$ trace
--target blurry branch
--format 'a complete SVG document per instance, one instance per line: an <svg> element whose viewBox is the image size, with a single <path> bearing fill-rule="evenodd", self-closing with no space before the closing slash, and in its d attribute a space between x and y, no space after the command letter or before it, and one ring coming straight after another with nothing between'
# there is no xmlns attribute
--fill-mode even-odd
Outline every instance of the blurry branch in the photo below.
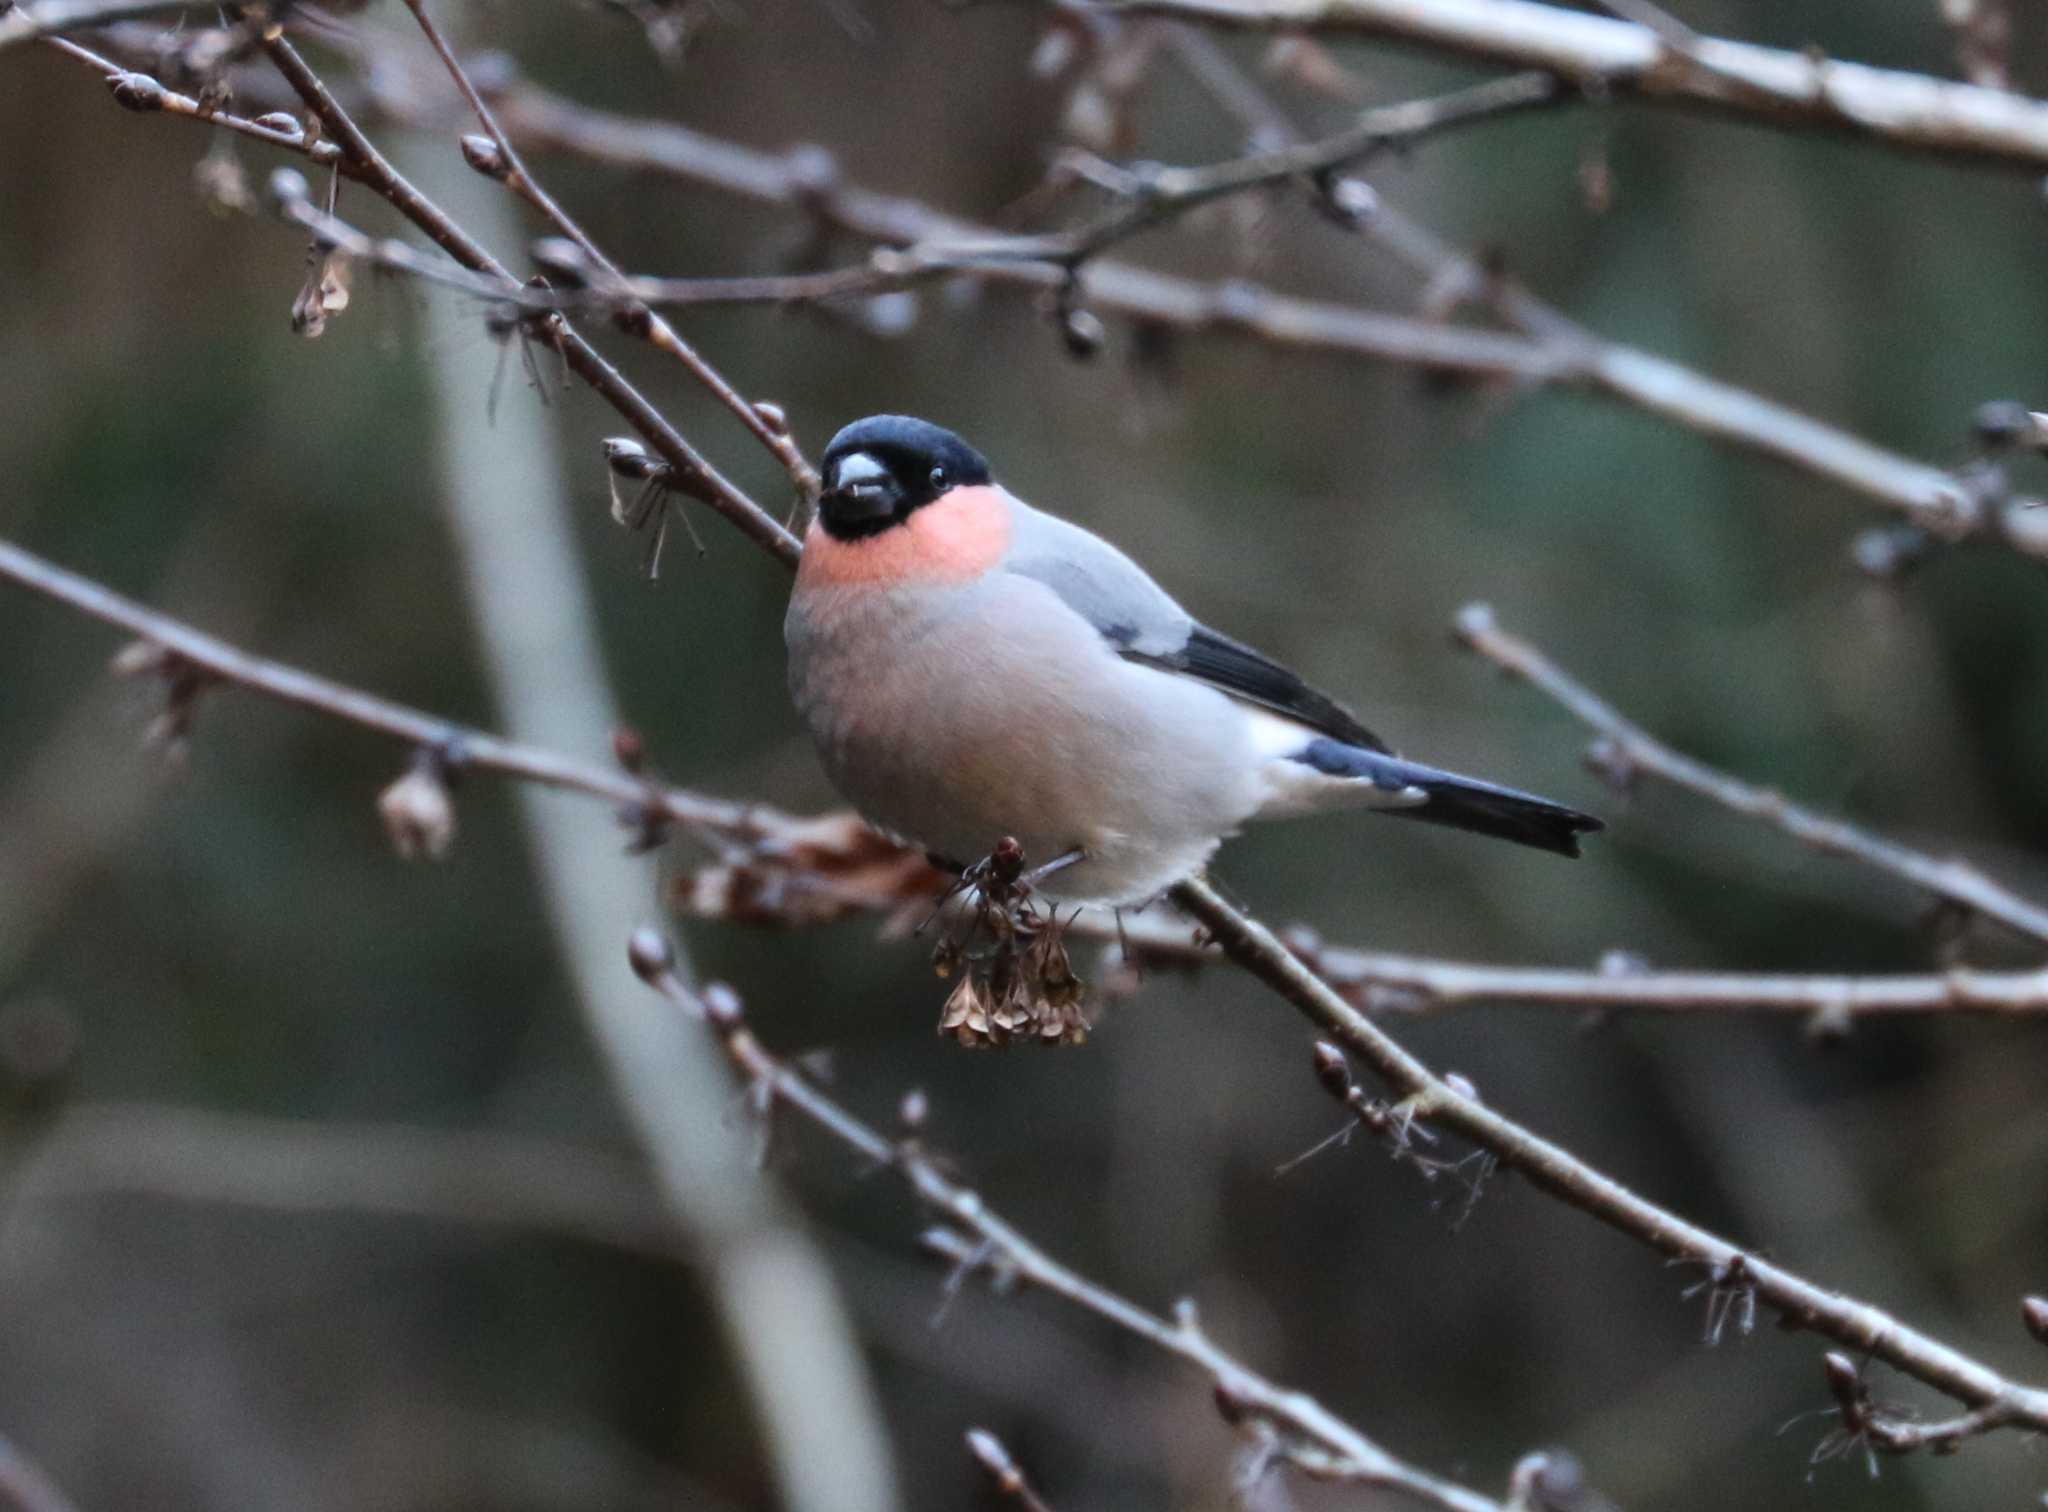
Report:
<svg viewBox="0 0 2048 1512"><path fill-rule="evenodd" d="M878 1167L893 1171L947 1227L943 1249L957 1256L961 1275L979 1271L1032 1285L1190 1363L1209 1377L1225 1421L1254 1435L1261 1447L1313 1477L1394 1490L1446 1512L1500 1512L1502 1504L1401 1462L1307 1394L1276 1386L1224 1351L1202 1331L1191 1303L1180 1303L1172 1322L1149 1312L1055 1260L988 1207L980 1196L948 1175L950 1164L927 1151L915 1134L892 1140L845 1109L790 1064L773 1055L750 1031L737 996L719 984L695 993L673 972L668 938L648 925L633 934L629 954L634 970L678 1011L706 1022L730 1061L750 1087L752 1106L768 1118L780 1107L795 1112Z"/></svg>
<svg viewBox="0 0 2048 1512"><path fill-rule="evenodd" d="M994 1490L1026 1512L1052 1512L1051 1506L1039 1496L1002 1441L988 1429L976 1428L968 1431L965 1437L970 1453L987 1476Z"/></svg>
<svg viewBox="0 0 2048 1512"><path fill-rule="evenodd" d="M1577 86L1662 104L1704 108L1778 126L1835 130L1901 148L2037 172L2048 167L2048 104L2010 92L1727 40L1699 36L1686 45L1646 25L1573 11L1532 0L1103 0L1100 8L1112 13L1151 15L1241 29L1365 36L1421 46L1478 62L1553 72Z"/></svg>
<svg viewBox="0 0 2048 1512"><path fill-rule="evenodd" d="M722 1114L730 1086L713 1048L672 1016L648 1013L643 995L615 969L618 921L641 912L656 880L650 860L625 857L578 806L525 784L515 797L556 951L619 1106L647 1152L662 1200L678 1214L704 1260L702 1274L772 1468L780 1505L792 1512L888 1512L901 1505L888 1440L852 1321L829 1266ZM597 604L580 552L564 487L557 427L540 422L499 429L477 397L493 383L494 353L463 336L474 329L474 312L446 302L425 311L428 339L447 354L429 365L439 485L481 658L504 729L515 738L558 750L584 749L621 723L600 643ZM500 187L471 176L443 142L408 134L402 145L421 181L490 243L518 237L518 206ZM454 815L445 792L417 791L428 843ZM379 800L390 822L393 791L420 785L414 773ZM649 822L632 848L644 850L660 829ZM402 813L393 833L404 844L409 823Z"/></svg>
<svg viewBox="0 0 2048 1512"><path fill-rule="evenodd" d="M65 1110L22 1167L18 1197L28 1202L120 1194L254 1207L294 1213L347 1211L536 1230L665 1261L697 1259L642 1164L607 1152L497 1131L432 1129L265 1118L149 1104L82 1104Z"/></svg>
<svg viewBox="0 0 2048 1512"><path fill-rule="evenodd" d="M1437 1075L1346 1001L1266 928L1223 901L1207 881L1191 878L1172 889L1173 901L1203 925L1228 956L1290 1003L1341 1047L1363 1060L1397 1099L1387 1113L1403 1126L1424 1125L1461 1135L1552 1196L1673 1259L1697 1264L1720 1285L1733 1286L1779 1312L1787 1327L1815 1332L1892 1366L1971 1407L1972 1433L2008 1428L2048 1431L2048 1390L2019 1384L1873 1306L1821 1287L1652 1203L1570 1153L1483 1104L1476 1094Z"/></svg>
<svg viewBox="0 0 2048 1512"><path fill-rule="evenodd" d="M786 564L794 564L799 548L794 537L709 463L621 374L560 316L545 316L537 332L591 388L614 407L674 469L674 487L701 500ZM277 69L338 144L361 182L385 199L466 268L500 278L511 289L518 281L488 252L407 181L376 148L281 32L266 32L262 44Z"/></svg>
<svg viewBox="0 0 2048 1512"><path fill-rule="evenodd" d="M909 200L843 183L830 153L812 146L775 154L710 137L674 123L619 117L570 103L531 85L516 83L491 96L495 116L510 140L635 172L657 173L807 213L826 226L885 244L860 265L819 273L735 279L642 280L626 276L618 289L575 292L515 287L501 270L457 254L457 261L494 279L499 301L540 319L564 309L619 310L621 295L644 304L807 303L903 288L947 273L1050 290L1158 330L1234 333L1283 350L1328 352L1511 387L1555 386L1615 400L1734 448L1762 455L1899 512L1936 539L1996 538L2031 556L2048 558L2048 511L1986 493L1958 475L1898 454L1780 404L1638 349L1600 339L1496 279L1489 292L1528 334L1512 335L1281 294L1245 280L1203 282L1104 259L1089 260L1079 286L1057 262L989 257L1022 240ZM221 112L208 118L196 102L102 60L96 66L127 81L125 98L173 101L165 110L218 124L324 162L336 162L333 143L293 141ZM1356 222L1426 272L1451 275L1469 264L1382 205ZM688 481L696 477L693 453L639 397L607 366L597 387ZM388 88L375 98L379 110L420 125L433 119L413 98ZM366 256L419 274L418 259L398 255L395 242L373 242ZM758 539L777 540L722 493L716 506ZM570 365L602 362L568 331ZM376 176L347 156L335 164L344 175L375 184ZM772 548L793 562L795 542Z"/></svg>
<svg viewBox="0 0 2048 1512"><path fill-rule="evenodd" d="M522 196L609 277L618 278L620 271L529 171L422 0L405 0L422 31L485 130L486 140L464 139L464 155L469 164ZM664 320L648 310L628 308L619 310L615 323L681 363L785 468L805 508L814 505L820 480L776 412L767 412L741 395Z"/></svg>
<svg viewBox="0 0 2048 1512"><path fill-rule="evenodd" d="M2010 69L2013 47L2013 23L2009 0L1939 0L1939 14L1954 35L1958 66L1969 82L1995 89L2011 89Z"/></svg>
<svg viewBox="0 0 2048 1512"><path fill-rule="evenodd" d="M0 1512L77 1512L75 1505L46 1473L4 1437L0 1437Z"/></svg>
<svg viewBox="0 0 2048 1512"><path fill-rule="evenodd" d="M173 11L215 9L196 0L73 0L73 4L57 0L19 0L11 5L0 0L0 52L19 44L71 30L83 29Z"/></svg>
<svg viewBox="0 0 2048 1512"><path fill-rule="evenodd" d="M1596 732L1599 738L1586 754L1589 767L1620 788L1647 775L1744 814L1759 818L1821 853L1851 859L1895 876L1972 916L1980 915L2043 944L2048 944L2048 912L2011 892L1961 859L1940 860L1792 803L1776 791L1750 785L1671 749L1637 726L1529 644L1499 629L1489 607L1474 603L1459 613L1455 625L1458 641L1511 677L1530 683Z"/></svg>

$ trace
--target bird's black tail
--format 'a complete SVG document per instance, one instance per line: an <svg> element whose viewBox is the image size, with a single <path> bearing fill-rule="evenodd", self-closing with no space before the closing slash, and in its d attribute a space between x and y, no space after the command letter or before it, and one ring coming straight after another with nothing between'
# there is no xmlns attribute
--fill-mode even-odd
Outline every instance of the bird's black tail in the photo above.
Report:
<svg viewBox="0 0 2048 1512"><path fill-rule="evenodd" d="M1327 739L1318 739L1298 758L1332 775L1362 778L1389 792L1412 787L1427 795L1425 801L1409 806L1387 806L1376 811L1389 815L1448 826L1575 858L1580 854L1578 836L1604 828L1602 820L1534 795Z"/></svg>

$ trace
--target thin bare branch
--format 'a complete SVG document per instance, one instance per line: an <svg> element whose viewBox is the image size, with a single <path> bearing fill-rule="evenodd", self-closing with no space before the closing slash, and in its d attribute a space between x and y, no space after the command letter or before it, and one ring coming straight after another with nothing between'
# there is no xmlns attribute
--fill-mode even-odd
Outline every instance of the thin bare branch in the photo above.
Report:
<svg viewBox="0 0 2048 1512"><path fill-rule="evenodd" d="M560 315L544 316L543 338L560 349L569 367L623 416L674 468L674 487L703 501L786 564L793 566L800 548L794 536L703 457L639 392ZM262 44L286 81L314 113L358 171L356 177L389 202L466 268L503 278L510 287L518 283L498 261L406 180L370 141L282 33L266 33Z"/></svg>
<svg viewBox="0 0 2048 1512"><path fill-rule="evenodd" d="M1644 731L1526 642L1500 629L1487 605L1474 604L1461 611L1455 623L1458 641L1512 677L1531 683L1600 736L1588 754L1588 765L1619 785L1646 775L1766 822L1821 853L1851 859L1897 877L1949 903L1996 922L2035 941L2048 945L2048 911L2012 892L1963 860L1936 858L1796 804L1774 790L1754 786L1679 753Z"/></svg>
<svg viewBox="0 0 2048 1512"><path fill-rule="evenodd" d="M1501 1503L1403 1463L1307 1394L1281 1387L1252 1371L1208 1337L1185 1302L1172 1321L1151 1313L1057 1261L996 1213L915 1139L892 1140L850 1112L753 1036L735 993L717 984L695 993L669 968L670 946L661 930L648 926L634 932L629 955L636 973L678 1010L707 1023L763 1109L789 1108L878 1167L893 1171L925 1205L970 1246L966 1254L971 1270L993 1266L1186 1361L1210 1378L1226 1418L1235 1424L1264 1426L1278 1435L1277 1453L1313 1474L1391 1489L1446 1512L1500 1512Z"/></svg>
<svg viewBox="0 0 2048 1512"><path fill-rule="evenodd" d="M1890 1365L1982 1413L1983 1427L2048 1430L2048 1389L2020 1384L1875 1307L1824 1288L1657 1205L1441 1078L1340 996L1262 925L1225 902L1205 879L1189 879L1172 889L1173 901L1202 924L1230 958L1279 994L1346 1051L1358 1056L1393 1093L1402 1118L1465 1137L1547 1193L1669 1257L1698 1264L1713 1274L1741 1273L1762 1303L1778 1311L1788 1326L1812 1331Z"/></svg>
<svg viewBox="0 0 2048 1512"><path fill-rule="evenodd" d="M717 834L738 836L757 832L749 805L724 802L656 784L630 774L508 742L240 650L48 562L8 542L0 541L0 576L138 636L174 659L164 672L179 664L204 681L229 683L437 752L453 768L497 773L608 799L636 824L649 816Z"/></svg>
<svg viewBox="0 0 2048 1512"><path fill-rule="evenodd" d="M1933 974L1868 975L1653 970L1625 951L1615 951L1594 970L1478 964L1359 949L1327 942L1299 925L1282 933L1290 949L1350 1003L1374 1015L1418 1015L1483 1004L1582 1013L1634 1012L1667 1015L1753 1013L1799 1017L1817 1035L1845 1033L1858 1019L1919 1015L2048 1018L2048 970L1982 971L1960 967ZM892 866L886 844L847 814L802 821L756 809L760 842L734 841L713 864L678 878L670 895L676 909L693 918L781 929L817 926L864 913L881 919L887 937L911 911L923 919L941 879L917 867L914 853L898 849ZM1183 919L1150 908L1118 918L1088 909L1063 927L1068 937L1099 940L1139 967L1185 970L1216 962L1213 946ZM947 907L949 916L964 918L972 908L957 896Z"/></svg>
<svg viewBox="0 0 2048 1512"><path fill-rule="evenodd" d="M2013 497L2003 470L1966 473L1935 468L1883 450L1849 433L1650 353L1606 338L1534 295L1508 270L1451 246L1384 200L1374 200L1368 212L1328 216L1391 253L1424 279L1423 303L1469 304L1490 313L1556 356L1563 381L1658 417L1717 442L1805 471L1898 511L1931 541L1994 539L2026 555L2048 559L2048 512L2033 499ZM1303 136L1288 115L1206 32L1185 24L1168 29L1168 39L1194 78L1255 136L1298 144Z"/></svg>
<svg viewBox="0 0 2048 1512"><path fill-rule="evenodd" d="M1640 349L1598 338L1523 295L1510 293L1509 313L1532 334L1521 338L1285 295L1246 281L1209 284L1103 259L1088 264L1081 293L1089 308L1171 328L1233 332L1280 348L1316 350L1486 380L1574 389L1620 402L1729 446L1768 458L1902 514L1943 540L1976 536L2004 541L2025 554L2048 559L2048 511L2018 499L1993 509L1960 475L1899 454L1784 405ZM828 155L813 147L778 155L718 139L674 123L611 116L522 83L497 99L505 129L530 147L568 152L630 171L666 175L806 212L840 229L899 248L972 247L1006 240L998 232L906 198L884 195L841 180ZM1384 204L1357 224L1429 272L1454 256ZM1057 287L1064 277L1056 268L1028 264L960 268L973 276Z"/></svg>
<svg viewBox="0 0 2048 1512"><path fill-rule="evenodd" d="M1480 381L1574 389L1608 398L1826 481L1900 514L1938 539L1995 538L2030 556L2048 559L2048 512L2027 499L1987 501L1960 475L1914 460L1782 405L1640 349L1596 339L1552 316L1536 340L1288 295L1240 279L1211 284L1101 259L1088 262L1079 293L1089 307L1166 329L1233 333L1284 350L1320 351ZM803 209L835 227L887 244L864 264L827 273L760 278L626 282L627 292L658 293L662 304L815 301L904 287L949 273L1052 290L1069 282L1065 270L1049 262L987 258L990 247L1014 246L1018 239L909 200L841 183L828 155L812 147L777 155L710 137L674 123L615 117L521 84L495 99L495 114L510 137L532 148L564 151L632 171L664 174L768 203ZM619 392L600 391L672 461L692 455L678 435L663 443L652 428L666 424L606 366ZM505 298L533 311L616 306L617 294L567 295L529 289ZM1363 224L1414 260L1427 257L1419 228L1406 227L1384 206ZM385 97L378 106L416 122L426 118L414 101ZM305 147L266 139L328 162L332 143ZM1527 312L1535 303L1519 295L1509 309ZM343 174L364 179L364 172L345 160ZM793 562L793 544L775 549Z"/></svg>
<svg viewBox="0 0 2048 1512"><path fill-rule="evenodd" d="M1689 50L1648 26L1525 0L1104 0L1099 8L1113 13L1162 16L1238 29L1364 36L1416 45L1474 61L1550 71L1579 85L1659 104L1701 108L1778 126L1843 132L1898 148L2037 172L2048 166L2048 103L2000 90L1704 36Z"/></svg>
<svg viewBox="0 0 2048 1512"><path fill-rule="evenodd" d="M723 862L678 893L679 904L700 917L791 926L852 912L891 913L934 893L940 881L910 852L881 840L843 814L804 819L764 805L733 802L507 741L244 651L0 540L0 576L159 646L219 683L234 685L432 751L455 766L584 793L613 804L633 828L669 822L713 838ZM1913 1014L2048 1015L2048 972L1991 972L1957 969L1937 975L1868 976L1576 970L1470 964L1329 945L1298 929L1288 934L1289 945L1348 1000L1374 1013L1417 1013L1479 1004L1658 1013L1767 1012L1809 1017L1816 1027L1832 1029L1857 1018ZM1117 923L1090 911L1069 926L1076 935L1130 947L1141 964L1194 968L1215 956L1184 922L1147 912Z"/></svg>
<svg viewBox="0 0 2048 1512"><path fill-rule="evenodd" d="M470 150L469 160L522 196L608 276L618 278L622 272L530 172L422 0L406 0L420 28L483 127L494 156ZM666 321L648 310L621 310L618 325L681 363L783 465L806 508L815 504L820 478L777 416L745 398Z"/></svg>
<svg viewBox="0 0 2048 1512"><path fill-rule="evenodd" d="M1118 198L1110 210L1074 229L1015 239L1014 259L1047 262L1071 270L1127 238L1169 222L1219 198L1304 178L1312 179L1355 164L1387 148L1410 145L1449 129L1556 106L1573 96L1546 73L1523 73L1443 95L1366 110L1343 130L1328 137L1257 152L1202 167L1152 167L1144 170L1112 169L1105 175Z"/></svg>
<svg viewBox="0 0 2048 1512"><path fill-rule="evenodd" d="M1790 1321L1866 1352L1986 1413L1987 1425L2048 1428L2048 1391L2020 1386L1868 1305L1831 1293L1664 1210L1442 1081L1365 1017L1266 930L1223 902L1205 882L1190 881L1174 889L1174 899L1235 960L1371 1066L1400 1096L1407 1116L1458 1131L1560 1199L1669 1255L1724 1270L1739 1262L1755 1280L1758 1296ZM638 814L653 809L686 823L737 838L761 831L761 811L717 802L457 729L439 720L235 650L1 542L0 575L150 640L205 674L420 745L468 751L471 766L620 800ZM892 1147L863 1126L852 1144L881 1159Z"/></svg>

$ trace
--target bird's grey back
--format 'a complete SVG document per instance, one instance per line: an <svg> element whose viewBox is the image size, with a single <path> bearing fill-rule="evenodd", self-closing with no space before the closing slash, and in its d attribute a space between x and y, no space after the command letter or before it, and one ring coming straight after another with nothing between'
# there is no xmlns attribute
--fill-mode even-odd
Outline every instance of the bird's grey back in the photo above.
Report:
<svg viewBox="0 0 2048 1512"><path fill-rule="evenodd" d="M1110 641L1128 652L1155 657L1172 655L1184 648L1195 625L1190 615L1139 566L1115 546L1079 526L1037 510L1012 497L1014 532L1003 570L1044 583Z"/></svg>

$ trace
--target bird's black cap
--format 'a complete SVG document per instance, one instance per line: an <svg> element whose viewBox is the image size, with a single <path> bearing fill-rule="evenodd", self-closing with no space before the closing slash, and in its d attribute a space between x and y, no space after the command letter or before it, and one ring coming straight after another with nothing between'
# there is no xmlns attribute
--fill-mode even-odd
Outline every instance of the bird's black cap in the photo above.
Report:
<svg viewBox="0 0 2048 1512"><path fill-rule="evenodd" d="M989 483L991 476L986 459L954 433L924 420L902 415L874 415L851 423L835 435L824 453L820 520L827 533L848 540L874 535L900 522L953 487Z"/></svg>

